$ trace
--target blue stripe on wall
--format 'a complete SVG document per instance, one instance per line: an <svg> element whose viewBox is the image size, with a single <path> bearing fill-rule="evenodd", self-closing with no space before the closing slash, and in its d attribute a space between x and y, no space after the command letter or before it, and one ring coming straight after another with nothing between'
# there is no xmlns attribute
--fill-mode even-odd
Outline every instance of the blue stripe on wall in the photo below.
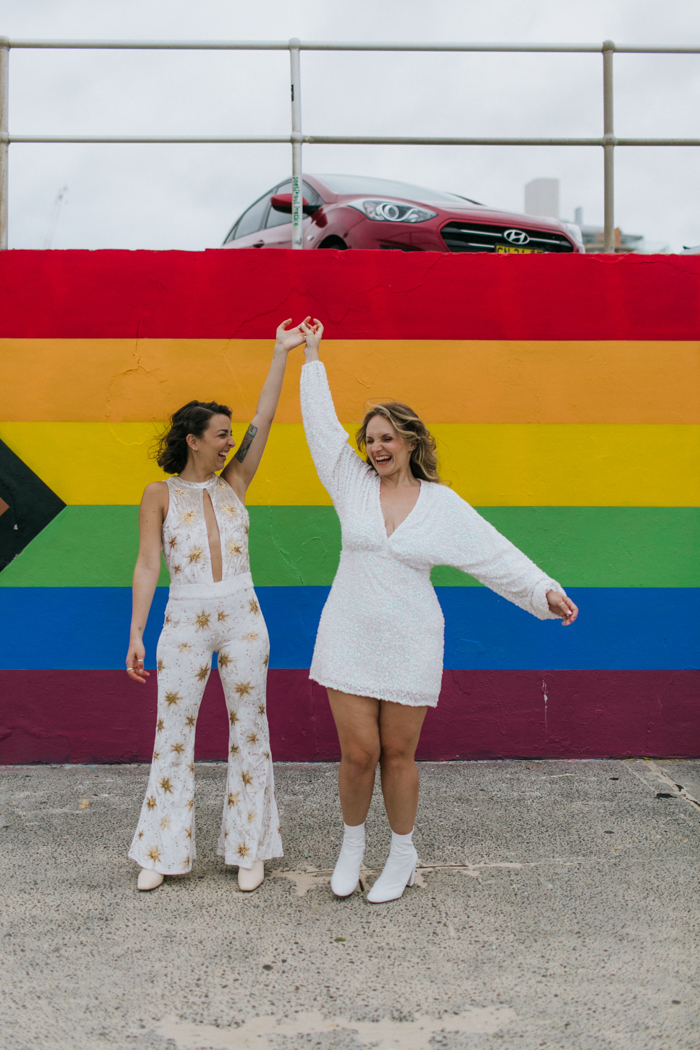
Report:
<svg viewBox="0 0 700 1050"><path fill-rule="evenodd" d="M575 589L569 592L582 609L578 622L568 629L553 621L540 622L484 588L436 588L446 619L446 669L566 669L657 670L690 669L700 666L700 589ZM0 599L0 667L7 669L119 669L124 666L131 609L131 593L129 588L6 588ZM328 587L269 587L256 590L271 634L271 668L307 668L310 664L316 630ZM157 589L145 639L148 667L154 667L156 641L163 619L168 589Z"/></svg>

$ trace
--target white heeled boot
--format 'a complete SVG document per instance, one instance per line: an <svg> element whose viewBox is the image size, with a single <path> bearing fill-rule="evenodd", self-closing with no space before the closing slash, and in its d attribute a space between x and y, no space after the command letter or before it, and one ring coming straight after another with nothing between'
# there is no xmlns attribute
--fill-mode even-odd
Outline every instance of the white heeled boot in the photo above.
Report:
<svg viewBox="0 0 700 1050"><path fill-rule="evenodd" d="M256 860L251 868L245 868L239 867L238 872L238 885L240 890L246 892L251 892L261 885L264 879L264 865L262 860Z"/></svg>
<svg viewBox="0 0 700 1050"><path fill-rule="evenodd" d="M149 891L156 888L162 884L164 880L164 876L153 869L141 868L137 882L137 887L139 891Z"/></svg>
<svg viewBox="0 0 700 1050"><path fill-rule="evenodd" d="M412 842L413 831L406 835L398 835L392 832L392 842L389 856L381 874L372 887L367 896L367 900L372 903L381 903L397 899L401 897L406 887L414 885L417 860L417 852Z"/></svg>
<svg viewBox="0 0 700 1050"><path fill-rule="evenodd" d="M344 825L344 835L341 850L331 880L331 890L337 897L349 897L355 890L358 883L365 847L365 822L360 825L354 826Z"/></svg>

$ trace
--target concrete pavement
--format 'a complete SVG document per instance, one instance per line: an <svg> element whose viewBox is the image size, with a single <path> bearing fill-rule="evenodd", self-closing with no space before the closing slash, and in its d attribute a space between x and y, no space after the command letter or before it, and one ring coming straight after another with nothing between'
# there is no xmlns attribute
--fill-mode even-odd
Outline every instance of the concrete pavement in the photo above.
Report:
<svg viewBox="0 0 700 1050"><path fill-rule="evenodd" d="M3 767L0 797L0 862L3 886L1 1040L2 1050L95 1050L102 1047L141 1050L309 1050L473 1050L696 1050L700 1043L698 953L700 918L700 762L592 761L588 762L496 761L421 765L422 796L415 838L422 864L419 882L400 902L372 907L359 892L344 902L333 898L327 882L338 848L340 820L333 765L280 765L275 768L286 857L267 866L268 878L255 894L240 894L234 874L214 855L226 776L222 764L197 764L197 860L190 877L171 879L150 895L135 892L136 867L126 857L149 771L143 766ZM389 834L378 796L368 822L367 879L370 883L387 855Z"/></svg>

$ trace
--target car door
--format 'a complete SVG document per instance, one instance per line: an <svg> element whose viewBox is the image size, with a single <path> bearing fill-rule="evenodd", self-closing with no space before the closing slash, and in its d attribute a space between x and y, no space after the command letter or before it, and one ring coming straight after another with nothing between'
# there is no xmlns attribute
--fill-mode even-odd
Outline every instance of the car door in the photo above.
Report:
<svg viewBox="0 0 700 1050"><path fill-rule="evenodd" d="M266 194L257 201L248 209L244 212L227 238L225 244L235 248L262 247L263 242L261 234L265 221L271 194Z"/></svg>
<svg viewBox="0 0 700 1050"><path fill-rule="evenodd" d="M262 247L291 249L293 228L290 214L277 211L270 206L266 216L265 227L259 235L263 241ZM308 184L302 183L302 198L309 204L320 206L323 202L320 196ZM292 192L292 181L288 180L275 188L268 196L268 202L275 194L287 194ZM303 219L302 230L306 233L311 220L308 216Z"/></svg>

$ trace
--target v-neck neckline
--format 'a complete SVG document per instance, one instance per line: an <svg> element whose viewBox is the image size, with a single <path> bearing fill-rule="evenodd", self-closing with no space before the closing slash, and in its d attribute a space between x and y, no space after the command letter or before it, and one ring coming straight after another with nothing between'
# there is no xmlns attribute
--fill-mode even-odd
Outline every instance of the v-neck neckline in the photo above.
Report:
<svg viewBox="0 0 700 1050"><path fill-rule="evenodd" d="M381 478L377 478L377 499L379 518L385 539L388 543L415 513L422 500L424 491L424 484L421 479L417 479L419 482L419 493L415 503L407 515L391 534L387 533L386 525L381 504Z"/></svg>

